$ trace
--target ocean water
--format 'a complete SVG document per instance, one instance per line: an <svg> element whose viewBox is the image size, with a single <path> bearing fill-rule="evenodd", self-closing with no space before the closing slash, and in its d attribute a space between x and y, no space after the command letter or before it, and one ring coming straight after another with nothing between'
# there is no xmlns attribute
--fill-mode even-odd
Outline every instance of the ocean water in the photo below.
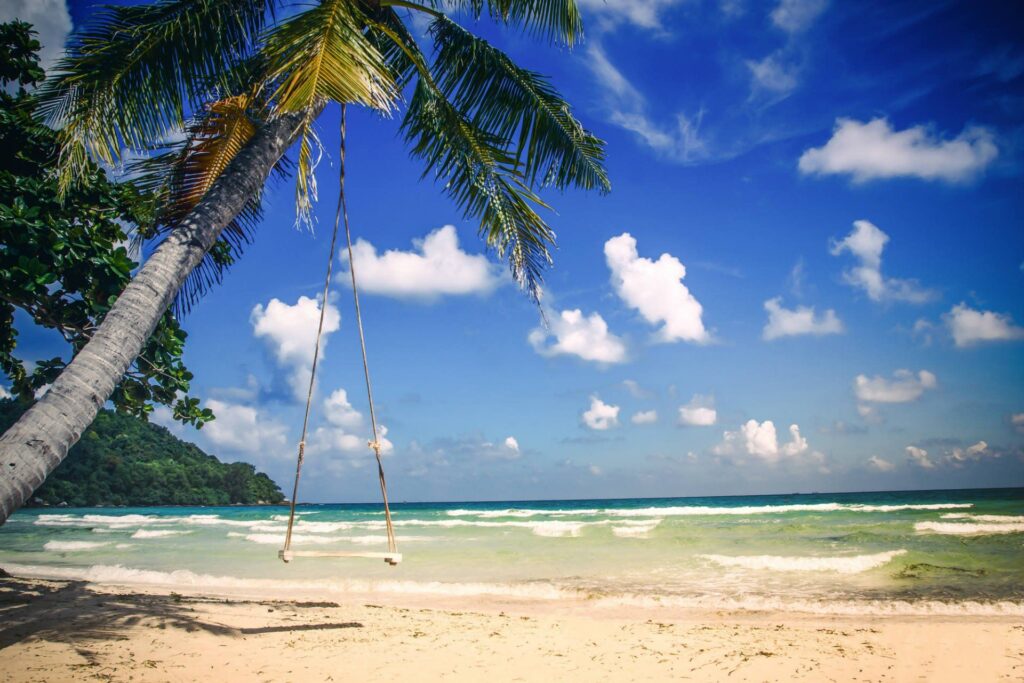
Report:
<svg viewBox="0 0 1024 683"><path fill-rule="evenodd" d="M746 610L777 610L837 614L971 614L1024 616L1024 489L996 489L733 497L398 504L392 510L403 563L393 568L373 559L297 559L288 566L276 558L285 533L286 507L44 509L19 511L0 530L0 566L15 574L127 584L155 584L186 587L338 596L346 593L396 597L520 600L580 604L597 609L635 606ZM301 505L292 543L295 549L385 550L384 521L380 506L372 505Z"/></svg>

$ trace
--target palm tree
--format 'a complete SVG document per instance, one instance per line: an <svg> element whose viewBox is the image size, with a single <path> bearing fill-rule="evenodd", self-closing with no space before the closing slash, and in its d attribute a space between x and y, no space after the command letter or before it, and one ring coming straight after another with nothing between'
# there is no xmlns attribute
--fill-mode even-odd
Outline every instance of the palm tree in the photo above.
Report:
<svg viewBox="0 0 1024 683"><path fill-rule="evenodd" d="M158 222L148 236L163 239L119 298L92 337L45 394L0 440L0 524L8 518L59 463L110 395L167 308L176 302L183 310L214 281L248 241L258 217L260 190L297 141L296 200L299 218L307 218L315 193L314 170L317 140L312 125L328 103L355 104L388 114L403 109L400 124L412 156L424 163L424 176L432 175L467 218L478 220L485 243L508 261L513 276L536 301L554 235L537 210L547 208L536 192L545 187L608 190L603 142L585 129L546 78L515 64L508 56L458 22L487 20L523 30L570 48L582 38L582 22L575 0L321 0L300 11L278 5L281 0L159 0L150 5L104 8L86 30L73 38L66 57L43 89L44 107L61 136L61 187L69 187L89 157L113 166L123 162L126 150L155 152L143 165L161 202ZM186 131L185 142L168 146L168 131ZM424 35L410 22L417 16L430 22ZM433 44L429 54L421 49L417 35Z"/></svg>

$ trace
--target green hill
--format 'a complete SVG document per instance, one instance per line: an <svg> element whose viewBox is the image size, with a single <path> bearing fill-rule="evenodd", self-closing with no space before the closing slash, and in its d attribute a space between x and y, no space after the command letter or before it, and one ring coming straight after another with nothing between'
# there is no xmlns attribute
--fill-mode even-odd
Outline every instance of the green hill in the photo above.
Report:
<svg viewBox="0 0 1024 683"><path fill-rule="evenodd" d="M163 427L104 409L61 464L32 497L32 505L106 506L185 505L211 505L281 503L284 499L279 486L248 463L222 463L193 444L180 440ZM15 400L2 400L0 404L0 432L6 430L26 408Z"/></svg>

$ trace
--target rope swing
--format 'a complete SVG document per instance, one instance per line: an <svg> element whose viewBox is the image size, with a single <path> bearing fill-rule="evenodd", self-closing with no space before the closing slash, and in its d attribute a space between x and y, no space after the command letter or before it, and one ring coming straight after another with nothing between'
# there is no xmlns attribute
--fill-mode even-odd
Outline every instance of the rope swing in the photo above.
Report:
<svg viewBox="0 0 1024 683"><path fill-rule="evenodd" d="M339 195L331 242L315 344L301 436L298 447L297 464L284 547L279 553L279 558L288 563L295 557L365 557L382 559L394 567L401 561L402 555L398 553L388 501L387 488L381 454L382 445L377 423L372 391L353 255L353 248L344 187L346 155L346 105L342 103L340 122L339 181ZM368 445L375 455L385 515L388 552L311 551L291 551L291 544L301 472L304 459L307 434L325 314L328 298L339 226L343 220L344 224L356 318L361 350L372 432L372 438Z"/></svg>

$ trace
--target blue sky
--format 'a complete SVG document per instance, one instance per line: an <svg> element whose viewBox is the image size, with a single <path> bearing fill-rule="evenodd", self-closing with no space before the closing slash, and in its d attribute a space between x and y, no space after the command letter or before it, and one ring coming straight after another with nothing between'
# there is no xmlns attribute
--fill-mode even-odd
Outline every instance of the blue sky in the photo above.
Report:
<svg viewBox="0 0 1024 683"><path fill-rule="evenodd" d="M587 40L571 52L486 26L477 28L522 63L550 75L586 125L607 141L612 194L548 194L559 247L544 289L549 328L459 214L409 158L393 122L358 110L350 115L348 189L363 301L375 395L391 448L385 463L394 500L442 500L694 495L1024 485L1024 237L1020 183L1024 112L1024 46L1011 3L646 0L582 0ZM325 149L316 235L295 230L291 184L274 187L258 240L226 280L184 321L195 390L220 418L200 432L163 423L222 458L252 461L289 489L301 419L300 389L306 375L336 192L337 109L326 112L320 130ZM314 415L302 500L373 501L376 491L350 289L336 282ZM20 354L42 358L53 349L46 335L25 334ZM47 31L62 36L61 0L48 0ZM70 8L75 26L88 19L88 2Z"/></svg>

